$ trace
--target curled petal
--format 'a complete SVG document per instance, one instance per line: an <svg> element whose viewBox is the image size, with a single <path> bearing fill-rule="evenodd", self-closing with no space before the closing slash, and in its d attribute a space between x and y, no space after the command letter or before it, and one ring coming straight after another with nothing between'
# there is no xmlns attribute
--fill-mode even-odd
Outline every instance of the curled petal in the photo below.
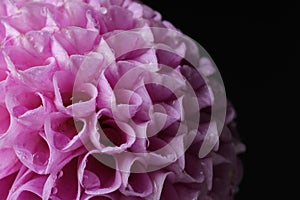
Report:
<svg viewBox="0 0 300 200"><path fill-rule="evenodd" d="M112 192L116 190L120 187L121 182L121 178L116 161L113 157L106 155L98 154L98 151L92 151L83 156L79 160L79 166L78 175L79 181L82 186L85 190L86 194L96 195L107 194ZM107 166L108 162L111 166ZM106 163L101 163L104 161Z"/></svg>
<svg viewBox="0 0 300 200"><path fill-rule="evenodd" d="M120 192L124 194L126 196L145 197L146 197L153 193L153 183L150 177L147 173L134 173L136 172L131 173L131 169L128 170L130 171L123 172L122 175L122 184L120 190ZM133 161L130 166L127 166L130 168L135 167L140 167L137 161Z"/></svg>
<svg viewBox="0 0 300 200"><path fill-rule="evenodd" d="M49 99L41 94L27 88L23 86L15 87L9 89L7 93L5 101L7 106L7 110L8 110L11 116L12 116L25 125L27 125L33 128L39 128L43 125L43 121L46 117L51 111L53 107L52 106Z"/></svg>
<svg viewBox="0 0 300 200"><path fill-rule="evenodd" d="M105 14L104 19L104 21L108 31L117 30L128 30L133 28L134 26L134 21L132 17L132 13L129 11L121 8L121 7L113 5L113 6L110 7L107 14Z"/></svg>
<svg viewBox="0 0 300 200"><path fill-rule="evenodd" d="M100 111L97 115L92 115L90 131L90 139L92 144L99 150L106 153L113 154L122 152L131 147L135 141L136 137L133 129L128 124L121 122L116 123L113 119L105 115L102 115Z"/></svg>
<svg viewBox="0 0 300 200"><path fill-rule="evenodd" d="M33 200L37 199L38 200L42 198L42 194L43 186L44 185L47 178L47 176L39 175L36 174L28 169L27 170L25 167L20 170L12 187L8 196L8 199L14 199L12 200L23 199L33 199Z"/></svg>
<svg viewBox="0 0 300 200"><path fill-rule="evenodd" d="M45 13L47 8L48 9L52 9L52 8L49 4L35 3L28 3L21 8L19 13L10 17L6 19L7 23L11 24L12 26L22 33L25 33L32 30L40 30L45 26L46 18Z"/></svg>
<svg viewBox="0 0 300 200"><path fill-rule="evenodd" d="M35 132L25 131L23 133L18 136L17 137L17 141L15 145L14 144L14 149L20 161L26 166L33 171L37 173L43 174L47 172L46 171L50 156L50 150L48 145L46 141L40 136L39 132Z"/></svg>
<svg viewBox="0 0 300 200"><path fill-rule="evenodd" d="M83 54L89 52L94 48L95 40L97 39L98 33L97 31L93 30L88 30L73 26L75 27L69 27L64 29L60 32L56 33L55 37L56 39L61 45L64 49L66 49L69 55L76 54ZM82 41L86 41L83 44ZM86 37L87 38L89 39L87 41Z"/></svg>
<svg viewBox="0 0 300 200"><path fill-rule="evenodd" d="M53 82L52 82L54 74L58 69L54 58L51 58L47 59L48 63L46 65L33 67L29 69L23 71L19 71L18 73L25 84L31 84L32 86L40 91L44 91L46 92L53 91Z"/></svg>
<svg viewBox="0 0 300 200"><path fill-rule="evenodd" d="M45 131L46 137L52 147L56 148L58 150L66 151L70 151L80 147L82 144L80 140L83 136L83 135L86 130L86 123L83 121L76 120L72 117L68 115L61 113L51 113L49 117L46 119L45 124Z"/></svg>
<svg viewBox="0 0 300 200"><path fill-rule="evenodd" d="M75 200L80 199L79 198L81 191L77 176L76 177L78 162L78 160L79 159L75 158L65 165L62 170L56 173L54 173L50 174L44 186L43 191L43 199L73 199Z"/></svg>

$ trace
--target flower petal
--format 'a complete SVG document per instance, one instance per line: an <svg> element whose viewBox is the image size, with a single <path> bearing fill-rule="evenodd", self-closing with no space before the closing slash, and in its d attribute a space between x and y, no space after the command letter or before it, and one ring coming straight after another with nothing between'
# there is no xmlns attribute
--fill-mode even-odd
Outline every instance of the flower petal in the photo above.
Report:
<svg viewBox="0 0 300 200"><path fill-rule="evenodd" d="M98 151L92 151L81 157L79 163L79 168L78 173L79 181L82 186L85 190L85 193L90 194L96 195L105 194L112 192L116 190L120 187L121 181L120 173L117 169L116 162L112 156L98 154ZM101 159L105 159L106 163L105 164L101 163ZM106 166L108 161L112 166ZM116 168L114 169L110 167Z"/></svg>

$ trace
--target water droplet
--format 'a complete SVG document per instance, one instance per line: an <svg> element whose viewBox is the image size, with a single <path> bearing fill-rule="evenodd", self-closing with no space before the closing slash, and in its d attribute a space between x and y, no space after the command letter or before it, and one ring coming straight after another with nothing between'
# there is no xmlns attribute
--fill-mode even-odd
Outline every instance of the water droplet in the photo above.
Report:
<svg viewBox="0 0 300 200"><path fill-rule="evenodd" d="M60 171L57 176L58 179L62 177L64 173L62 172L64 171Z"/></svg>
<svg viewBox="0 0 300 200"><path fill-rule="evenodd" d="M16 153L19 158L23 160L28 160L29 156L30 157L28 152L20 151L22 150L17 150Z"/></svg>
<svg viewBox="0 0 300 200"><path fill-rule="evenodd" d="M38 164L36 165L41 165L43 166L47 164L48 160L48 155L46 153L40 152L38 152L34 154L33 157L33 163Z"/></svg>
<svg viewBox="0 0 300 200"><path fill-rule="evenodd" d="M16 190L16 188L14 187L10 189L11 193L14 193Z"/></svg>
<svg viewBox="0 0 300 200"><path fill-rule="evenodd" d="M33 48L37 50L38 52L42 52L43 50L43 46L42 45L34 44Z"/></svg>
<svg viewBox="0 0 300 200"><path fill-rule="evenodd" d="M29 41L33 41L34 39L34 37L32 36L27 36L27 38Z"/></svg>
<svg viewBox="0 0 300 200"><path fill-rule="evenodd" d="M57 194L58 192L58 191L57 187L53 187L51 190L52 195L53 194Z"/></svg>
<svg viewBox="0 0 300 200"><path fill-rule="evenodd" d="M106 15L108 11L106 7L100 7L100 12L105 15L105 13Z"/></svg>
<svg viewBox="0 0 300 200"><path fill-rule="evenodd" d="M142 80L143 78L143 76L141 74L138 78L138 80Z"/></svg>
<svg viewBox="0 0 300 200"><path fill-rule="evenodd" d="M45 7L43 7L40 12L41 15L43 16L47 16L47 8Z"/></svg>
<svg viewBox="0 0 300 200"><path fill-rule="evenodd" d="M146 148L149 148L150 144L150 142L148 138L146 141Z"/></svg>
<svg viewBox="0 0 300 200"><path fill-rule="evenodd" d="M154 188L154 192L155 191L159 188L156 182L153 183Z"/></svg>
<svg viewBox="0 0 300 200"><path fill-rule="evenodd" d="M111 48L112 55L113 53L115 56L115 52L114 49Z"/></svg>

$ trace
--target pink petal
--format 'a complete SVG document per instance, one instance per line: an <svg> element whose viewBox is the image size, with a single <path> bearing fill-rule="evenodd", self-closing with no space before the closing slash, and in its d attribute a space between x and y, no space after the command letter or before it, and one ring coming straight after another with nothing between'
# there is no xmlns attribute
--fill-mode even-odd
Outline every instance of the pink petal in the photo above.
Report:
<svg viewBox="0 0 300 200"><path fill-rule="evenodd" d="M0 148L0 156L1 160L0 165L0 179L1 179L11 174L12 174L20 169L21 165L21 164L18 159L18 158L15 154L14 150L11 148Z"/></svg>
<svg viewBox="0 0 300 200"><path fill-rule="evenodd" d="M31 199L36 200L34 199L40 200L42 196L43 185L45 184L47 177L45 176L38 175L29 170L24 167L20 170L12 187L9 194L8 199L17 199L24 200Z"/></svg>
<svg viewBox="0 0 300 200"><path fill-rule="evenodd" d="M8 194L11 188L11 187L13 184L17 175L17 172L14 173L4 178L0 179L0 199L7 199Z"/></svg>
<svg viewBox="0 0 300 200"><path fill-rule="evenodd" d="M18 139L14 147L16 154L22 163L26 166L31 170L37 173L42 174L46 173L48 162L49 164L50 152L49 147L47 143L39 134L39 132L34 132L26 131L28 132L24 132L18 136Z"/></svg>
<svg viewBox="0 0 300 200"><path fill-rule="evenodd" d="M98 156L99 159L113 159L109 161L111 161L112 167L117 167L114 158L103 155L97 154L97 151L92 151L83 156L80 158L79 165L78 175L80 183L85 190L85 193L97 195L110 193L116 190L120 187L121 182L120 178L121 178L119 173L117 169L113 169L97 160L94 156Z"/></svg>
<svg viewBox="0 0 300 200"><path fill-rule="evenodd" d="M51 5L42 3L28 3L21 8L19 13L15 15L8 18L7 21L10 24L19 31L23 33L25 33L32 30L38 30L42 29L45 25L46 17L46 9L53 9Z"/></svg>
<svg viewBox="0 0 300 200"><path fill-rule="evenodd" d="M10 115L6 107L5 106L0 104L0 122L1 120L0 129L0 137L6 133L11 123Z"/></svg>
<svg viewBox="0 0 300 200"><path fill-rule="evenodd" d="M146 197L152 193L153 191L153 185L152 181L147 173L130 173L132 174L123 175L123 179L126 178L123 181L123 184L120 190L123 194L127 196Z"/></svg>
<svg viewBox="0 0 300 200"><path fill-rule="evenodd" d="M117 30L128 30L133 28L134 26L134 22L133 18L132 13L127 10L123 9L118 6L110 6L108 12L104 17L105 17L105 23L108 29L108 31Z"/></svg>
<svg viewBox="0 0 300 200"><path fill-rule="evenodd" d="M50 144L52 146L58 150L69 151L79 148L82 144L80 140L84 132L86 128L86 123L81 121L75 121L75 119L70 116L67 115L62 113L51 113L49 117L46 119L45 124L45 131L46 137Z"/></svg>
<svg viewBox="0 0 300 200"><path fill-rule="evenodd" d="M64 167L61 171L56 174L51 174L48 178L44 186L43 195L43 199L55 199L79 199L79 196L81 191L77 176L76 177L77 169L78 159L76 158L72 160L66 165Z"/></svg>
<svg viewBox="0 0 300 200"><path fill-rule="evenodd" d="M90 51L94 48L95 40L97 39L98 33L97 31L87 30L82 28L76 27L68 27L57 33L55 35L56 40L60 43L63 48L66 49L69 55L76 54L82 54L86 53ZM86 38L90 38L87 41ZM82 41L86 41L83 44Z"/></svg>
<svg viewBox="0 0 300 200"><path fill-rule="evenodd" d="M88 129L91 131L90 136L91 143L99 150L106 153L112 154L122 152L128 148L132 146L135 141L135 137L134 130L128 124L121 122L117 123L111 118L99 112L98 115L93 115L91 121L91 126L93 126Z"/></svg>
<svg viewBox="0 0 300 200"><path fill-rule="evenodd" d="M5 102L6 100L7 109L12 116L17 119L22 123L26 125L39 128L43 125L43 121L50 112L53 108L51 104L49 99L41 94L22 86L17 87L13 87L8 89L10 90L7 92Z"/></svg>

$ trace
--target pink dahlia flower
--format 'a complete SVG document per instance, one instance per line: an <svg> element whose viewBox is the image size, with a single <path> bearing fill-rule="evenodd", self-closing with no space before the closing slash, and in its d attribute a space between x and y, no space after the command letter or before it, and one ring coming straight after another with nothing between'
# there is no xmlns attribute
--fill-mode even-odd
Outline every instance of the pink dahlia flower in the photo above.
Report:
<svg viewBox="0 0 300 200"><path fill-rule="evenodd" d="M64 200L77 199L146 199L150 200L167 199L181 200L185 199L216 200L233 199L242 175L242 167L236 155L245 149L239 141L232 122L235 116L233 108L224 101L225 94L216 69L207 55L190 39L178 31L169 23L162 20L160 14L148 7L132 0L1 0L0 5L0 166L0 199L18 200L37 199L60 199Z"/></svg>

